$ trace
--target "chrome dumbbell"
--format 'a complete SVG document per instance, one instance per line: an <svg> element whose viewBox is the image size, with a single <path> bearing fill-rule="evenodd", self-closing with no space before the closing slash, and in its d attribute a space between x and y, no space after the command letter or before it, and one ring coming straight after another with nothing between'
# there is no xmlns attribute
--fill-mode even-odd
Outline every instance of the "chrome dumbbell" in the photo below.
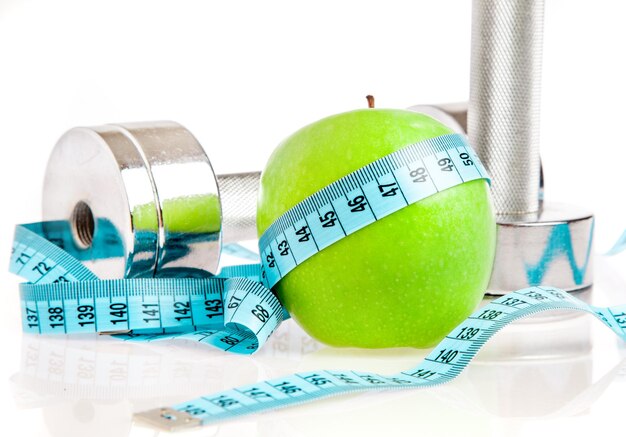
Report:
<svg viewBox="0 0 626 437"><path fill-rule="evenodd" d="M84 261L100 278L143 277L216 273L222 244L256 237L255 221L256 195L260 173L216 175L206 154L197 140L187 129L177 123L160 121L73 128L61 137L50 156L45 176L43 195L43 220L47 235Z"/></svg>
<svg viewBox="0 0 626 437"><path fill-rule="evenodd" d="M422 105L415 105L406 109L416 112L422 113L430 116L453 130L457 133L466 134L467 132L467 102L459 102L455 103L438 104Z"/></svg>
<svg viewBox="0 0 626 437"><path fill-rule="evenodd" d="M543 202L543 185L539 149L539 118L544 0L473 0L472 25L470 97L467 121L469 139L492 177L492 191L498 226L498 235L495 261L488 293L499 294L533 285L549 285L572 291L589 287L592 283L592 249L594 218L590 212L573 206Z"/></svg>

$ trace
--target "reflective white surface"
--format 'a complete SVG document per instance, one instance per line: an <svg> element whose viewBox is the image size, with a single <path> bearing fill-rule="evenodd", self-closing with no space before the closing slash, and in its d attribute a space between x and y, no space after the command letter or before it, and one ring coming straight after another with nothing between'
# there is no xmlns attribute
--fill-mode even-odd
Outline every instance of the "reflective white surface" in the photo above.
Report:
<svg viewBox="0 0 626 437"><path fill-rule="evenodd" d="M458 379L435 389L376 392L346 396L243 418L186 432L190 436L260 436L379 435L389 432L430 436L534 436L552 433L582 435L603 432L618 432L622 429L623 391L626 387L626 350L614 334L589 315L571 312L541 314L508 327L494 337ZM325 368L343 368L390 373L413 367L428 351L408 349L376 350L339 349L326 346L311 339L292 321L284 323L261 351L252 357L229 355L195 343L172 341L138 344L126 343L104 336L31 336L16 334L14 317L3 320L0 332L2 343L10 347L0 365L2 384L8 387L0 392L4 429L11 429L27 436L143 436L166 435L131 420L133 412L168 405L220 390L298 371ZM626 259L625 254L611 258L597 257L595 289L578 296L601 305L626 302L626 282L620 273Z"/></svg>
<svg viewBox="0 0 626 437"><path fill-rule="evenodd" d="M155 436L157 432L131 423L131 412L197 396L206 392L297 370L330 366L394 371L414 365L425 351L348 351L312 346L292 322L285 325L267 348L250 358L227 356L186 344L127 345L105 338L25 338L20 331L17 279L5 272L14 224L40 220L41 187L47 158L57 137L71 126L156 119L174 119L186 125L205 146L218 173L260 169L280 139L320 117L365 106L365 94L374 93L380 107L406 107L419 103L467 101L471 2L462 0L412 1L346 1L286 2L277 0L228 2L141 0L132 1L2 0L0 4L0 99L2 159L0 177L3 208L0 217L0 278L3 294L0 303L0 436ZM185 434L190 436L317 435L514 436L623 435L625 380L618 370L624 354L615 336L588 314L576 320L506 328L454 383L433 390L374 393L334 399L232 422ZM546 172L546 197L585 207L597 214L596 249L607 250L624 229L623 174L619 163L626 162L625 138L615 127L623 126L626 95L626 64L623 60L625 1L549 0L546 5L542 108L542 159ZM626 303L626 253L609 260L597 259L594 298L606 304ZM532 358L538 345L542 356Z"/></svg>

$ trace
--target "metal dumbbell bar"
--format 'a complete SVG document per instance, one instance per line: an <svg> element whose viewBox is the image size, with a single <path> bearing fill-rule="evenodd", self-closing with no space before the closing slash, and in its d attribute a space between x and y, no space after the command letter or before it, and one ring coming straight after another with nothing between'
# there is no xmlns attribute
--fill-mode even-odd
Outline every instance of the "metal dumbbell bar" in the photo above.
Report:
<svg viewBox="0 0 626 437"><path fill-rule="evenodd" d="M593 214L583 208L543 201L543 179L539 148L539 124L544 4L543 0L473 0L470 94L469 110L465 104L428 105L415 106L409 109L426 113L458 131L467 131L470 141L492 178L492 197L497 220L497 244L493 270L487 292L491 294L502 294L532 285L552 285L570 292L590 287L593 282L593 265L592 250L594 219Z"/></svg>
<svg viewBox="0 0 626 437"><path fill-rule="evenodd" d="M496 256L488 292L500 294L527 286L548 284L569 291L584 289L592 284L592 249L594 218L590 212L574 206L544 202L542 174L539 149L539 124L544 4L544 0L474 0L472 18L471 67L469 111L467 115L468 135L471 143L492 177L492 196L498 224Z"/></svg>

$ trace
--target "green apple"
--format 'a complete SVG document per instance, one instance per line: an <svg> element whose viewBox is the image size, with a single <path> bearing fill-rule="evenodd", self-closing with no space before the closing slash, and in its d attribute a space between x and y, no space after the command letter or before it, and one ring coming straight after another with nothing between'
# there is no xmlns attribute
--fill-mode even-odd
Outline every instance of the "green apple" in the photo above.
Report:
<svg viewBox="0 0 626 437"><path fill-rule="evenodd" d="M427 347L435 344L475 309L483 295L490 277L495 249L495 223L487 181L477 180L453 187L404 208L346 237L311 257L285 276L273 289L294 319L314 338L330 345L375 348L408 346ZM302 128L282 142L272 154L262 174L257 211L257 227L259 236L282 214L302 200L345 175L410 144L453 132L446 126L423 114L403 110L365 109L334 115Z"/></svg>

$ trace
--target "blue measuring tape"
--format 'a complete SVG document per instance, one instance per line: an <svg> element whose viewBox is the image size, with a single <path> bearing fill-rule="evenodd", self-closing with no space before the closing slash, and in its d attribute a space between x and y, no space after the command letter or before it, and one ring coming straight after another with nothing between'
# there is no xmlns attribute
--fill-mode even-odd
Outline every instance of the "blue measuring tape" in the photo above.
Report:
<svg viewBox="0 0 626 437"><path fill-rule="evenodd" d="M44 237L41 224L21 225L16 228L10 270L30 281L19 286L24 332L41 334L62 333L108 332L127 340L149 341L167 338L191 339L231 352L249 354L259 349L283 320L288 316L270 289L299 264L340 239L396 211L446 189L473 180L488 179L486 171L462 135L450 134L413 144L380 159L336 181L304 200L281 216L259 239L260 264L224 268L219 275L206 278L149 278L100 280L76 258ZM604 308L591 307L559 290L545 287L534 287L513 293L494 301L471 316L456 329L415 369L390 376L349 371L330 371L306 372L230 390L175 406L137 414L141 418L167 429L192 426L312 400L349 391L401 387L424 387L449 381L459 374L490 336L512 320L535 312L559 308L571 308L593 313L623 338L626 307Z"/></svg>
<svg viewBox="0 0 626 437"><path fill-rule="evenodd" d="M270 288L299 264L340 239L408 205L459 184L485 178L487 173L462 135L451 134L412 144L382 158L336 181L301 202L281 216L260 238L261 265L225 268L218 276L207 278L130 278L118 280L100 280L74 256L58 247L60 241L70 250L72 246L69 224L61 222L17 226L10 270L30 281L20 286L23 327L25 332L38 334L104 332L129 332L125 337L143 341L173 337L192 338L230 352L251 353L257 350L287 315ZM103 237L106 241L93 245L104 248L92 256L105 257L109 247L114 248L116 240L109 226Z"/></svg>
<svg viewBox="0 0 626 437"><path fill-rule="evenodd" d="M156 409L136 414L138 419L164 429L173 430L209 424L219 421L302 403L330 396L359 391L410 388L426 388L446 383L457 377L486 342L499 330L515 320L528 315L547 310L566 309L585 311L594 315L615 332L621 339L626 340L626 305L604 308L589 305L556 288L546 287L532 287L507 294L493 301L475 312L448 334L421 363L411 369L392 375L346 370L324 370L300 372L284 377L268 380L223 391L169 407Z"/></svg>
<svg viewBox="0 0 626 437"><path fill-rule="evenodd" d="M462 135L450 134L412 144L372 163L327 186L301 202L277 219L259 238L259 247L262 263L261 280L270 289L299 264L335 242L390 214L439 192L463 183L480 179L488 179L487 173L482 164Z"/></svg>
<svg viewBox="0 0 626 437"><path fill-rule="evenodd" d="M100 280L75 258L34 231L40 229L40 224L16 226L10 270L30 281L20 285L23 332L40 334L102 332L116 333L131 331L121 337L143 341L179 337L196 340L227 351L248 354L257 350L284 318L284 312L277 298L259 282L259 265L245 265L224 268L219 276L208 278L145 278L110 280Z"/></svg>

